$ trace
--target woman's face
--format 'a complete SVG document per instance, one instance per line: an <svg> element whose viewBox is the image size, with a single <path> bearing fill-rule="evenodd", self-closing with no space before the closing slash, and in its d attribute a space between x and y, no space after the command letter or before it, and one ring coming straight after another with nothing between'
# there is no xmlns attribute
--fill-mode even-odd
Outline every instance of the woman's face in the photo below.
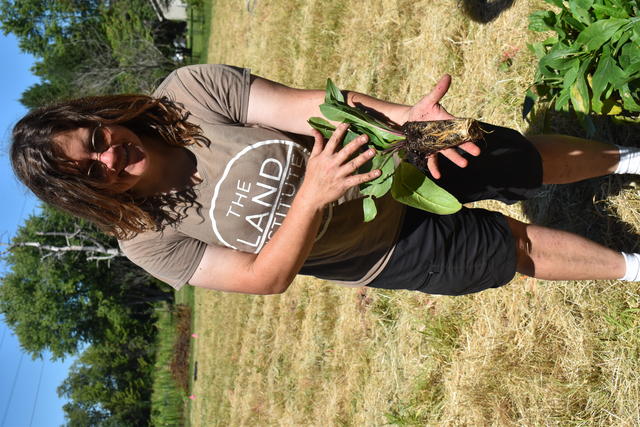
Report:
<svg viewBox="0 0 640 427"><path fill-rule="evenodd" d="M106 184L107 190L116 194L135 189L149 169L148 153L139 137L127 128L119 125L102 125L95 128L79 128L58 133L53 139L59 145L66 157L73 161L83 174Z"/></svg>

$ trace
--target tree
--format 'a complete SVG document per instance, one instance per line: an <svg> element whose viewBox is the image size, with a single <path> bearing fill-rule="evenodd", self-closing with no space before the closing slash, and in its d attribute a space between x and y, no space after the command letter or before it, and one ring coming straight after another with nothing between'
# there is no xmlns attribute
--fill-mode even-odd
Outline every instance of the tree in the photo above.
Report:
<svg viewBox="0 0 640 427"><path fill-rule="evenodd" d="M16 35L19 40L20 48L38 58L31 71L42 80L27 89L20 100L30 109L58 100L80 96L133 92L150 93L160 80L179 64L172 57L174 48L167 46L169 38L153 38L157 20L147 0L0 0L0 28L6 34L10 32Z"/></svg>
<svg viewBox="0 0 640 427"><path fill-rule="evenodd" d="M149 276L142 270L123 257L115 257L108 261L96 261L96 251L60 251L51 249L86 245L88 238L93 246L100 246L106 250L117 250L117 242L112 238L101 233L85 221L78 220L45 205L39 214L31 216L18 231L3 257L10 270L1 278L0 295L0 312L4 314L5 321L17 335L23 348L34 357L40 357L45 349L51 351L53 359L76 353L84 344L106 342L119 333L124 337L148 334L147 328L153 315L153 304L159 301L170 301L173 296L172 290Z"/></svg>
<svg viewBox="0 0 640 427"><path fill-rule="evenodd" d="M71 217L44 204L39 213L29 218L6 247L4 258L11 270L0 281L0 310L4 315L5 321L16 333L23 348L37 358L48 348L55 359L84 350L71 368L68 376L58 389L58 394L70 400L64 407L68 426L112 426L147 425L150 415L151 374L155 355L155 313L159 301L171 301L173 294L172 290L149 276L122 256L115 239L102 233L85 221Z"/></svg>
<svg viewBox="0 0 640 427"><path fill-rule="evenodd" d="M52 103L57 100L68 97L68 91L66 87L46 81L32 85L23 92L20 99L21 104L30 109L36 108L48 104Z"/></svg>
<svg viewBox="0 0 640 427"><path fill-rule="evenodd" d="M78 418L83 413L89 418L93 418L93 423L83 425L145 425L150 416L151 372L153 365L153 346L143 337L136 337L126 342L117 340L97 345L95 344L86 349L77 361L72 365L68 376L58 388L58 396L72 400L64 409L69 420Z"/></svg>
<svg viewBox="0 0 640 427"><path fill-rule="evenodd" d="M62 48L67 41L80 40L83 33L88 27L99 25L100 19L100 12L103 2L98 0L0 0L0 27L5 34L12 33L18 37L20 49L37 57L44 57L47 53Z"/></svg>

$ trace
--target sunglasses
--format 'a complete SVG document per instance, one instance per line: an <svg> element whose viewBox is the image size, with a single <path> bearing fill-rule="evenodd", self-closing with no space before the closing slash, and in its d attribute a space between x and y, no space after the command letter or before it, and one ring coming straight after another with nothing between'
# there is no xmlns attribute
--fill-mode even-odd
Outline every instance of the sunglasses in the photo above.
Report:
<svg viewBox="0 0 640 427"><path fill-rule="evenodd" d="M105 152L109 147L105 135L105 129L100 122L93 130L91 135L89 148L92 153L101 154ZM106 165L100 160L93 159L90 164L86 173L89 178L96 181L105 181L108 177L108 173Z"/></svg>

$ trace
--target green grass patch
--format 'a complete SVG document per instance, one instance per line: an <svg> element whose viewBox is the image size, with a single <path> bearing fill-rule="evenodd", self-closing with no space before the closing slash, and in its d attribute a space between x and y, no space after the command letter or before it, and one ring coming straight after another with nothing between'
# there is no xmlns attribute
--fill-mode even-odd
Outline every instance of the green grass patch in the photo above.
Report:
<svg viewBox="0 0 640 427"><path fill-rule="evenodd" d="M185 285L179 290L175 292L175 304L177 305L181 304L186 305L193 309L195 300L195 294L193 286Z"/></svg>
<svg viewBox="0 0 640 427"><path fill-rule="evenodd" d="M189 338L194 329L195 321L195 287L187 285L175 292L175 304L189 307L191 315L190 327L188 331L185 331L189 343L188 358L188 369L184 372L189 375L188 384L188 390L192 390L195 368L195 358L193 348L193 341ZM184 408L183 419L183 425L187 427L190 425L190 417L191 405L187 404Z"/></svg>
<svg viewBox="0 0 640 427"><path fill-rule="evenodd" d="M187 14L188 18L187 33L187 46L191 51L191 58L189 62L193 64L203 63L207 63L208 47L208 42L211 31L211 25L213 6L213 0L187 0Z"/></svg>
<svg viewBox="0 0 640 427"><path fill-rule="evenodd" d="M191 326L191 308L186 305L178 304L173 307L166 305L158 313L158 319L156 323L158 330L156 341L156 360L154 370L153 389L152 393L151 426L183 426L187 425L186 409L188 400L189 384L188 377L190 370L188 365L189 355L189 341Z"/></svg>

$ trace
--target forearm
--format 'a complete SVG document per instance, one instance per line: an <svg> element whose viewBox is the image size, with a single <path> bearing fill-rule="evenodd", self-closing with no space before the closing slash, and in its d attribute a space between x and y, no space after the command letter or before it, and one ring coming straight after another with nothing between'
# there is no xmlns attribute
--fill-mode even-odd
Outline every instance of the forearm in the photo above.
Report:
<svg viewBox="0 0 640 427"><path fill-rule="evenodd" d="M364 94L351 91L347 93L347 101L350 105L358 107L363 107L368 110L372 110L381 114L397 124L402 124L408 120L410 108L408 105L398 104L383 100Z"/></svg>
<svg viewBox="0 0 640 427"><path fill-rule="evenodd" d="M189 281L190 285L216 290L252 294L275 294L284 292L292 282L310 252L318 230L321 218L321 210L305 200L304 193L301 198L300 193L294 200L285 220L266 245L257 254L238 251L216 245L208 245L197 269Z"/></svg>
<svg viewBox="0 0 640 427"><path fill-rule="evenodd" d="M322 218L322 207L309 202L302 189L295 198L283 223L256 257L250 267L250 275L256 280L263 282L269 293L282 293L287 289L301 268L312 249Z"/></svg>
<svg viewBox="0 0 640 427"><path fill-rule="evenodd" d="M306 135L312 135L312 128L306 121L311 117L323 117L319 107L324 101L325 92L321 90L309 90L292 88L261 78L256 78L252 84L250 93L248 113L248 122L267 126L290 132ZM347 92L347 102L353 106L357 106L376 111L397 123L401 124L408 120L410 107L406 105L398 104L382 100L357 92Z"/></svg>

